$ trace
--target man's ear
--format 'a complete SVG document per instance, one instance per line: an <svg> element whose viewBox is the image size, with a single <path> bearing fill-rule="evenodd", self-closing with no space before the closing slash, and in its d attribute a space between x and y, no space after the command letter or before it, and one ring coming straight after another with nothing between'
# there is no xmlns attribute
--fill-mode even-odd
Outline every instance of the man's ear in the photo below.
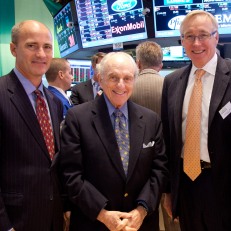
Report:
<svg viewBox="0 0 231 231"><path fill-rule="evenodd" d="M139 60L136 60L136 62L138 69L141 69L141 64Z"/></svg>
<svg viewBox="0 0 231 231"><path fill-rule="evenodd" d="M10 45L10 50L13 56L16 57L17 56L16 49L17 48L15 44L11 42Z"/></svg>
<svg viewBox="0 0 231 231"><path fill-rule="evenodd" d="M58 73L59 78L62 79L64 78L63 71L59 70Z"/></svg>

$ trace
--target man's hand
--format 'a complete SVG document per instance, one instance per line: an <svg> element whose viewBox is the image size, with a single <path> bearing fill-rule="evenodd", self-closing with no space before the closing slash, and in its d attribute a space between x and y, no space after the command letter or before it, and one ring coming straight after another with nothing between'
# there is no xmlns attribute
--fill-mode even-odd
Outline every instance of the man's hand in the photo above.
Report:
<svg viewBox="0 0 231 231"><path fill-rule="evenodd" d="M165 209L168 215L172 218L172 207L171 198L171 194L169 193L165 193L164 198L163 206Z"/></svg>
<svg viewBox="0 0 231 231"><path fill-rule="evenodd" d="M131 218L128 219L128 223L127 223L126 227L123 228L123 231L135 231L139 230L139 229L141 226L145 217L146 217L147 213L146 209L142 206L138 206L138 207L130 212L128 213L131 214Z"/></svg>
<svg viewBox="0 0 231 231"><path fill-rule="evenodd" d="M64 218L64 229L62 230L66 231L69 231L70 221L70 217L71 213L72 212L68 211L63 214Z"/></svg>
<svg viewBox="0 0 231 231"><path fill-rule="evenodd" d="M123 228L127 225L128 221L128 220L132 215L129 213L122 212L116 211L110 211L103 209L102 209L99 214L97 218L97 220L98 220L104 224L109 230L114 231L119 231L123 230Z"/></svg>

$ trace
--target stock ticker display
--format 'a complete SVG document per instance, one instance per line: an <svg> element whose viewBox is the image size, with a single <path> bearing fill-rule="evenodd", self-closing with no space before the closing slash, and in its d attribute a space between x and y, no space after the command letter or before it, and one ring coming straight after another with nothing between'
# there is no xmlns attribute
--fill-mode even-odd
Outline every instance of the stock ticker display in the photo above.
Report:
<svg viewBox="0 0 231 231"><path fill-rule="evenodd" d="M126 0L122 1L120 0L115 1L109 0L76 0L75 2L77 11L80 34L81 39L83 48L90 47L106 45L115 43L132 41L139 40L147 38L147 33L146 29L145 18L142 13L143 9L143 4L142 0Z"/></svg>
<svg viewBox="0 0 231 231"><path fill-rule="evenodd" d="M74 23L75 19L73 17L70 3L68 3L65 7L61 9L61 10L54 18L54 26L58 43L61 57L63 57L79 49L79 47L76 30Z"/></svg>
<svg viewBox="0 0 231 231"><path fill-rule="evenodd" d="M182 21L188 12L195 10L203 10L209 12L214 15L218 22L219 26L219 33L224 35L231 33L231 1L207 0L153 0L154 17L155 37L159 38L160 37L165 37L180 36L179 28Z"/></svg>

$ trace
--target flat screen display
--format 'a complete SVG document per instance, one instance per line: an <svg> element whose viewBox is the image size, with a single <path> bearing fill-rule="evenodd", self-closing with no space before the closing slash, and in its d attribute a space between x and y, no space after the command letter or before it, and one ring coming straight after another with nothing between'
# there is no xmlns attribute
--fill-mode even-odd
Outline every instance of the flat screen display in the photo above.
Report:
<svg viewBox="0 0 231 231"><path fill-rule="evenodd" d="M168 47L162 47L163 55L163 61L188 61L190 60L186 54L184 49L183 46L170 46Z"/></svg>
<svg viewBox="0 0 231 231"><path fill-rule="evenodd" d="M54 17L54 26L57 40L60 52L60 57L64 57L76 51L80 48L80 42L78 39L76 27L74 23L77 19L77 14L75 17L76 12L72 5L70 2L64 6ZM74 10L73 12L72 7Z"/></svg>
<svg viewBox="0 0 231 231"><path fill-rule="evenodd" d="M167 37L180 36L179 28L182 21L187 14L188 13L193 10L203 10L209 12L214 15L217 20L219 27L219 34L223 35L231 33L231 2L226 1L212 0L153 0L154 18L154 24L155 36L156 38Z"/></svg>
<svg viewBox="0 0 231 231"><path fill-rule="evenodd" d="M146 39L147 35L145 17L142 13L143 9L143 0L75 0L76 8L78 17L78 21L81 39L83 48L99 46L112 44L116 43L132 41Z"/></svg>
<svg viewBox="0 0 231 231"><path fill-rule="evenodd" d="M87 81L87 80L91 78L91 61L89 60L80 60L72 59L68 59L66 60L70 63L72 75L73 75L74 79L73 81L74 83Z"/></svg>

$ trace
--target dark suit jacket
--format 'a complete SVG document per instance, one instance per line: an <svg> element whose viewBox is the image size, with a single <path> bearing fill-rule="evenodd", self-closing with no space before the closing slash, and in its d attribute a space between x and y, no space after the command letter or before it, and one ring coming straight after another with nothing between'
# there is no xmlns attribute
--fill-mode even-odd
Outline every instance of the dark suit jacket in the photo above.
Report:
<svg viewBox="0 0 231 231"><path fill-rule="evenodd" d="M62 209L56 173L57 154L60 148L59 133L59 128L62 117L62 105L60 101L44 88L48 103L52 120L55 139L55 144L56 154L52 162L51 162L37 118L30 101L23 87L13 71L7 75L0 78L0 231L7 231L13 227L18 231L34 230L35 231L50 231L52 221L54 230L62 230Z"/></svg>
<svg viewBox="0 0 231 231"><path fill-rule="evenodd" d="M91 79L90 79L86 81L75 85L76 86L72 87L72 92L70 98L73 104L76 105L93 100L94 100L94 96L92 83Z"/></svg>
<svg viewBox="0 0 231 231"><path fill-rule="evenodd" d="M165 147L162 138L162 126L159 118L157 114L146 108L140 106L132 102L128 102L130 141L130 154L128 174L126 178L122 165L114 131L109 115L105 100L102 95L93 101L73 107L68 111L62 131L62 150L60 160L60 169L69 194L70 199L74 205L72 212L71 223L71 230L92 231L103 231L108 229L96 219L102 207L108 210L129 211L136 208L138 200L145 201L149 208L149 216L145 220L140 230L147 231L154 231L158 224L158 207L162 191L167 174L166 165ZM156 143L151 147L143 148L143 144L147 144L153 141Z"/></svg>
<svg viewBox="0 0 231 231"><path fill-rule="evenodd" d="M211 169L216 192L217 207L213 209L217 209L219 210L225 225L229 222L229 231L230 227L231 214L230 212L231 204L231 189L228 185L231 181L231 173L230 169L231 163L231 113L224 120L221 116L219 112L227 103L231 101L231 63L218 56L218 62L215 77L209 109L208 134L208 149L212 167ZM171 184L170 188L172 195L173 213L174 217L178 215L177 207L178 203L178 195L180 184L180 179L182 140L182 110L185 92L187 85L188 77L191 69L191 65L186 67L179 69L165 77L162 100L162 119L164 128L164 132L167 148L167 153L169 157L169 161L171 174Z"/></svg>
<svg viewBox="0 0 231 231"><path fill-rule="evenodd" d="M63 115L64 119L66 115L68 109L72 107L72 106L69 102L63 95L62 93L55 88L51 86L48 86L48 89L55 95L60 99L63 105Z"/></svg>

